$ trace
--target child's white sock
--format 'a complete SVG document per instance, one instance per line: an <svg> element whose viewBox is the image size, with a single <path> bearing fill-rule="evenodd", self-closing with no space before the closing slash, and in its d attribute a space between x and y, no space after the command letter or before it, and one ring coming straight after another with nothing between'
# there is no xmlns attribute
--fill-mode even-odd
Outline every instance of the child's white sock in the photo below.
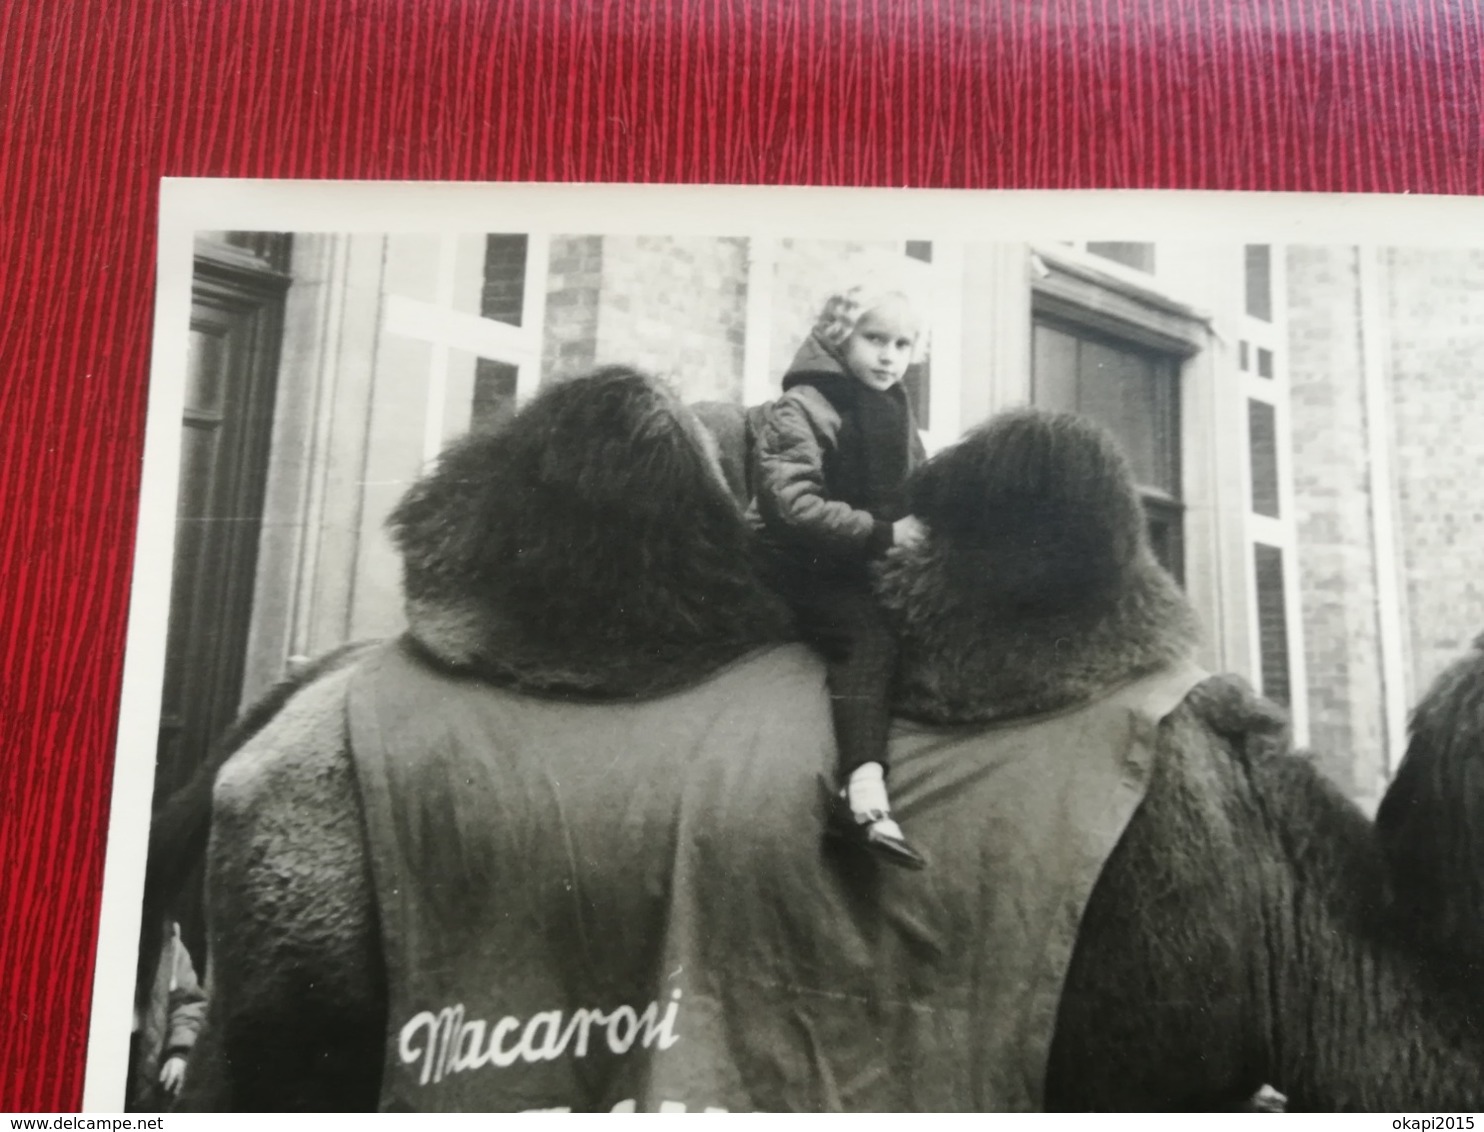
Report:
<svg viewBox="0 0 1484 1132"><path fill-rule="evenodd" d="M849 776L846 791L847 801L852 813L859 815L871 812L886 814L890 812L890 804L884 782L883 766L877 762L866 762L855 768Z"/></svg>

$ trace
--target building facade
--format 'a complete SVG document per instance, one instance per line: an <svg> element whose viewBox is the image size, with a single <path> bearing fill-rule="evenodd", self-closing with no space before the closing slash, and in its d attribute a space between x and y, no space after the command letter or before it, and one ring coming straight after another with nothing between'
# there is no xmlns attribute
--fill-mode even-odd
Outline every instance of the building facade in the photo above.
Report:
<svg viewBox="0 0 1484 1132"><path fill-rule="evenodd" d="M219 482L229 464L245 486L219 499L184 495L176 574L166 704L196 703L191 680L214 682L208 708L161 739L160 790L182 781L211 731L294 662L349 640L400 629L399 567L382 527L398 496L452 437L496 424L541 385L604 363L627 363L665 376L687 400L766 401L829 289L868 262L895 261L931 299L931 348L908 380L930 450L945 445L1001 408L1030 403L1091 414L1120 438L1142 487L1157 553L1187 590L1204 622L1203 663L1243 674L1290 710L1298 737L1351 797L1372 805L1401 754L1406 712L1418 693L1484 624L1484 590L1470 566L1484 554L1484 450L1466 440L1484 414L1473 371L1484 355L1484 253L1163 243L1012 244L568 235L208 235L198 240L191 389L249 389L220 403L214 430L239 439L190 448L181 482ZM234 544L205 546L222 508L231 509ZM200 439L203 408L191 405L183 427ZM231 558L232 585L220 593L208 584Z"/></svg>

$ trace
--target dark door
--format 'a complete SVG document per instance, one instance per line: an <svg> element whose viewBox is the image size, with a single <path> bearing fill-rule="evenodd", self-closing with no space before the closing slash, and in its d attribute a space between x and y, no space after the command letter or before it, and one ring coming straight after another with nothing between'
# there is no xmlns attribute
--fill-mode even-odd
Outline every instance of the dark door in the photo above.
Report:
<svg viewBox="0 0 1484 1132"><path fill-rule="evenodd" d="M274 245L260 235L242 240L260 247L236 247L224 242L199 242L195 261L177 512L177 525L154 796L157 805L188 780L215 739L236 714L241 693L271 435L285 292L290 279L284 271L287 236ZM190 897L176 910L189 944L200 945L199 911Z"/></svg>

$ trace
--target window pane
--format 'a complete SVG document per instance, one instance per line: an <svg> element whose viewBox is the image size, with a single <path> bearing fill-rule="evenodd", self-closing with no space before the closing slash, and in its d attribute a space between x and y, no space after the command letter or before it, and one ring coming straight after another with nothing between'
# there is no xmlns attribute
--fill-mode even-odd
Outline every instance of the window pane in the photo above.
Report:
<svg viewBox="0 0 1484 1132"><path fill-rule="evenodd" d="M1172 488L1159 450L1157 421L1160 398L1151 359L1095 341L1081 342L1078 390L1078 409L1108 427L1121 443L1138 483L1168 489Z"/></svg>
<svg viewBox="0 0 1484 1132"><path fill-rule="evenodd" d="M1145 497L1144 504L1151 547L1158 562L1183 586L1183 537L1182 512L1180 506L1163 500Z"/></svg>
<svg viewBox="0 0 1484 1132"><path fill-rule="evenodd" d="M1077 411L1078 338L1041 323L1036 323L1033 328L1032 397L1035 404L1048 410L1072 412Z"/></svg>
<svg viewBox="0 0 1484 1132"><path fill-rule="evenodd" d="M480 312L482 317L515 326L521 326L523 304L528 238L524 235L491 234L487 238Z"/></svg>
<svg viewBox="0 0 1484 1132"><path fill-rule="evenodd" d="M1110 430L1124 451L1142 488L1152 550L1165 569L1183 585L1183 509L1180 503L1179 360L1171 355L1064 323L1038 318L1033 321L1032 400L1038 407L1086 414Z"/></svg>
<svg viewBox="0 0 1484 1132"><path fill-rule="evenodd" d="M1155 269L1155 245L1151 243L1104 241L1092 241L1087 244L1087 249L1090 253L1151 274Z"/></svg>
<svg viewBox="0 0 1484 1132"><path fill-rule="evenodd" d="M1257 372L1259 377L1272 379L1273 375L1273 354L1269 349L1259 348L1257 352Z"/></svg>
<svg viewBox="0 0 1484 1132"><path fill-rule="evenodd" d="M1073 327L1039 321L1033 324L1033 402L1039 406L1055 410L1080 412L1096 419L1113 433L1123 448L1139 483L1177 498L1179 494L1178 361L1166 354L1090 334L1079 334Z"/></svg>
<svg viewBox="0 0 1484 1132"><path fill-rule="evenodd" d="M475 378L471 412L470 432L489 433L514 415L516 403L517 369L514 365L485 358L477 358L475 366Z"/></svg>
<svg viewBox="0 0 1484 1132"><path fill-rule="evenodd" d="M1249 443L1251 474L1252 509L1255 513L1275 518L1279 517L1279 492L1275 410L1272 405L1249 399Z"/></svg>
<svg viewBox="0 0 1484 1132"><path fill-rule="evenodd" d="M1291 695L1285 601L1283 582L1283 554L1281 549L1257 543L1254 548L1259 642L1263 695L1287 707L1291 702Z"/></svg>
<svg viewBox="0 0 1484 1132"><path fill-rule="evenodd" d="M1271 250L1268 245L1247 245L1245 251L1246 312L1249 316L1266 321L1272 321Z"/></svg>

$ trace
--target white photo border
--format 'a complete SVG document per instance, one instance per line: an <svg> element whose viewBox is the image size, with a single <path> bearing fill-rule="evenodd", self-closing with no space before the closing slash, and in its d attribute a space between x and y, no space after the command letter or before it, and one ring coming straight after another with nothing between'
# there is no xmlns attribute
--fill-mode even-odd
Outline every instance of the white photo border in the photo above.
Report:
<svg viewBox="0 0 1484 1132"><path fill-rule="evenodd" d="M1149 240L1220 244L1342 244L1359 247L1484 247L1484 198L1347 194L1272 194L1187 191L1019 191L680 185L296 181L188 178L161 181L156 299L147 422L83 1101L84 1112L122 1110L165 651L165 625L168 618L195 235L205 231L566 234L934 240L1030 243L1047 240Z"/></svg>

